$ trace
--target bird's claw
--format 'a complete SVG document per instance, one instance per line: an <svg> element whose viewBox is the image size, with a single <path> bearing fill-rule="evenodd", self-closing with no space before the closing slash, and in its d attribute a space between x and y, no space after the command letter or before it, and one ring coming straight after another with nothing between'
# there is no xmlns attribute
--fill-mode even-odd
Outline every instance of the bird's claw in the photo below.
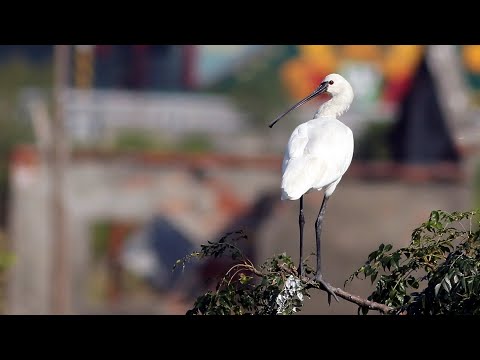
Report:
<svg viewBox="0 0 480 360"><path fill-rule="evenodd" d="M321 275L319 276L315 276L314 281L315 281L321 284L324 291L325 290L327 292L328 296L328 303L330 306L331 302L331 297L333 296L338 303L339 301L337 295L334 293L333 288L331 285L324 281Z"/></svg>

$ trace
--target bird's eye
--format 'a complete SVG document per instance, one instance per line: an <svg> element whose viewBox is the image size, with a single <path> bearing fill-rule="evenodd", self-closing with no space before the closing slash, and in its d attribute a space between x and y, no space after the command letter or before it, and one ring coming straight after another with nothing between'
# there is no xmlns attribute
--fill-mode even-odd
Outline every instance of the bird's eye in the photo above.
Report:
<svg viewBox="0 0 480 360"><path fill-rule="evenodd" d="M331 79L329 82L329 85L333 85L334 83L333 79L332 81Z"/></svg>

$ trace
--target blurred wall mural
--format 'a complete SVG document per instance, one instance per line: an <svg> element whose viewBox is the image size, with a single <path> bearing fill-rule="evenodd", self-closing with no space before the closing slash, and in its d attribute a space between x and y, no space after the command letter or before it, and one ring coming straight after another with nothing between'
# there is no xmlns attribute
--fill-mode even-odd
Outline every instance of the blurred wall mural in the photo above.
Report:
<svg viewBox="0 0 480 360"><path fill-rule="evenodd" d="M411 76L421 57L422 47L414 45L396 45L388 46L366 45L362 46L354 45L335 46L325 45L306 45L298 47L298 55L282 65L281 70L281 76L291 95L296 98L301 96L309 91L327 75L334 72L341 73L348 78L355 90L356 100L365 105L377 100L398 101L404 92Z"/></svg>

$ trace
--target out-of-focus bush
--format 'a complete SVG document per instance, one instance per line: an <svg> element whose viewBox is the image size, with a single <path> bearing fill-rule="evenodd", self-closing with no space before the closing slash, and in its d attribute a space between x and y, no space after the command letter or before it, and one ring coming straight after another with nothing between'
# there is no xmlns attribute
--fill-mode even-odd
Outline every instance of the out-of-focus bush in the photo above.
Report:
<svg viewBox="0 0 480 360"><path fill-rule="evenodd" d="M113 150L126 151L169 151L192 152L202 152L212 150L213 146L211 139L207 135L194 133L185 135L177 139L166 139L156 134L151 133L147 131L138 129L131 129L120 132L115 138L113 145Z"/></svg>
<svg viewBox="0 0 480 360"><path fill-rule="evenodd" d="M158 150L166 148L167 146L159 137L152 134L146 131L138 130L131 129L120 132L115 138L113 147L117 150L136 151Z"/></svg>

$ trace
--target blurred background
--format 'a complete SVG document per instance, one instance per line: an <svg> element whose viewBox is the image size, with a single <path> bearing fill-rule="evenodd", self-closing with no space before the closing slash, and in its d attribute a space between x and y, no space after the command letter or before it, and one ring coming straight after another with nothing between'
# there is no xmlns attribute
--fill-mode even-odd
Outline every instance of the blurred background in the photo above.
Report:
<svg viewBox="0 0 480 360"><path fill-rule="evenodd" d="M0 45L0 313L13 314L185 314L197 296L209 289L228 264L218 260L191 264L183 271L171 271L175 261L229 231L244 229L249 236L242 249L258 265L271 255L285 251L298 262L298 202L280 202L281 159L291 131L301 122L309 120L325 98L315 100L295 111L272 130L267 125L282 111L310 93L328 73L337 72L349 80L355 90L355 102L341 120L351 127L355 138L355 159L338 187L327 213L322 244L324 273L328 281L339 287L382 242L404 247L410 240L411 231L428 217L431 210L469 210L480 206L480 46L430 45ZM356 314L356 306L343 301L328 306L323 292L309 299L302 314ZM306 196L306 254L314 251L314 222L324 194L317 193ZM347 286L347 291L366 297L371 291L371 284L359 280Z"/></svg>

